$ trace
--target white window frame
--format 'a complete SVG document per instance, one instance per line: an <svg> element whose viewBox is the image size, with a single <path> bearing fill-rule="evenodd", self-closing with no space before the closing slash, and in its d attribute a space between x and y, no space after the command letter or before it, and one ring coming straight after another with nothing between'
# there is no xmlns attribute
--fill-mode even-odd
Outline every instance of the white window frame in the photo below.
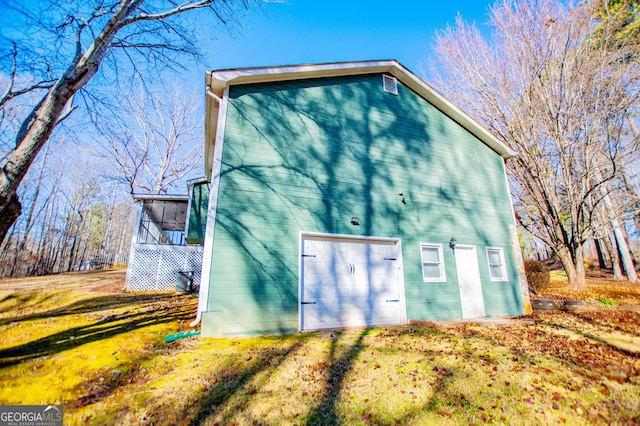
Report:
<svg viewBox="0 0 640 426"><path fill-rule="evenodd" d="M422 272L423 282L446 282L446 270L444 260L442 244L426 243L420 243L421 264L421 268ZM424 248L437 249L438 257L439 261L438 263L440 274L438 277L433 277L431 278L425 277L424 268L425 263L423 255L424 251L423 250ZM432 264L434 262L427 262Z"/></svg>
<svg viewBox="0 0 640 426"><path fill-rule="evenodd" d="M504 249L500 247L487 247L486 252L489 271L490 280L493 282L504 282L509 281L507 273L505 258L504 253ZM499 264L492 264L490 254L491 251L495 251L499 254L501 263ZM492 266L499 265L502 267L500 269L503 276L499 277L494 277L492 273Z"/></svg>

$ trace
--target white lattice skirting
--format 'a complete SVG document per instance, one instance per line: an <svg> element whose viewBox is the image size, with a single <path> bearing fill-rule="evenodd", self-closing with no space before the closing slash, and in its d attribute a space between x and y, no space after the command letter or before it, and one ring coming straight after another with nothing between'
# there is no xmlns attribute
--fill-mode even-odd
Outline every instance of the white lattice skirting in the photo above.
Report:
<svg viewBox="0 0 640 426"><path fill-rule="evenodd" d="M135 244L131 255L127 272L127 289L133 291L167 291L176 290L178 281L181 273L192 274L193 278L192 290L197 291L200 287L203 249L201 246L178 246L143 244Z"/></svg>

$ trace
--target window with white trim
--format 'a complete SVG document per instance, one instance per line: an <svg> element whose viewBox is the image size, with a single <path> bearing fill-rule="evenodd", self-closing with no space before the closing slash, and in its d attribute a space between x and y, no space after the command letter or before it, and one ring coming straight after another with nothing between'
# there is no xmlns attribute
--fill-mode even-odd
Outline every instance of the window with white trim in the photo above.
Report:
<svg viewBox="0 0 640 426"><path fill-rule="evenodd" d="M488 247L486 250L491 281L508 281L504 255L504 250L501 248L494 248Z"/></svg>
<svg viewBox="0 0 640 426"><path fill-rule="evenodd" d="M423 278L423 282L446 282L446 276L444 262L442 244L421 244L421 254Z"/></svg>

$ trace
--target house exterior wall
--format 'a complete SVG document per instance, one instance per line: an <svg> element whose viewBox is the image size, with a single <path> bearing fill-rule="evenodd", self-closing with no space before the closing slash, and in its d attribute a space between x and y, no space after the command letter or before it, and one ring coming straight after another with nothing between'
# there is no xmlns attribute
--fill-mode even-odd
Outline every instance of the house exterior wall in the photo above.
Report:
<svg viewBox="0 0 640 426"><path fill-rule="evenodd" d="M400 82L397 96L382 91L382 74L231 86L228 101L207 311L216 311L225 335L289 332L298 329L298 269L300 232L401 238L407 319L446 320L462 318L454 254L447 244L453 234L459 244L476 245L487 317L523 314L521 291L508 229L513 220L502 157ZM420 243L442 243L447 282L423 282ZM490 281L486 247L503 248L509 281L495 282ZM360 227L349 223L353 216L360 218Z"/></svg>
<svg viewBox="0 0 640 426"><path fill-rule="evenodd" d="M194 183L191 189L190 200L186 240L187 244L202 244L204 240L209 194L210 184L207 182Z"/></svg>

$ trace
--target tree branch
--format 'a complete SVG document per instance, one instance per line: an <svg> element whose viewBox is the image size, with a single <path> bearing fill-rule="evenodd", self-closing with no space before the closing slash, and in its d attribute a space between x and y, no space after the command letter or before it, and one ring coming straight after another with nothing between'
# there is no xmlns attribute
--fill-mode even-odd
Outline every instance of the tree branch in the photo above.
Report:
<svg viewBox="0 0 640 426"><path fill-rule="evenodd" d="M137 22L148 21L160 21L179 14L192 10L204 8L209 6L217 0L202 0L195 2L187 2L170 10L153 14L142 13L136 16L132 16L122 20L119 24L120 27L124 27ZM224 24L226 22L219 17Z"/></svg>

